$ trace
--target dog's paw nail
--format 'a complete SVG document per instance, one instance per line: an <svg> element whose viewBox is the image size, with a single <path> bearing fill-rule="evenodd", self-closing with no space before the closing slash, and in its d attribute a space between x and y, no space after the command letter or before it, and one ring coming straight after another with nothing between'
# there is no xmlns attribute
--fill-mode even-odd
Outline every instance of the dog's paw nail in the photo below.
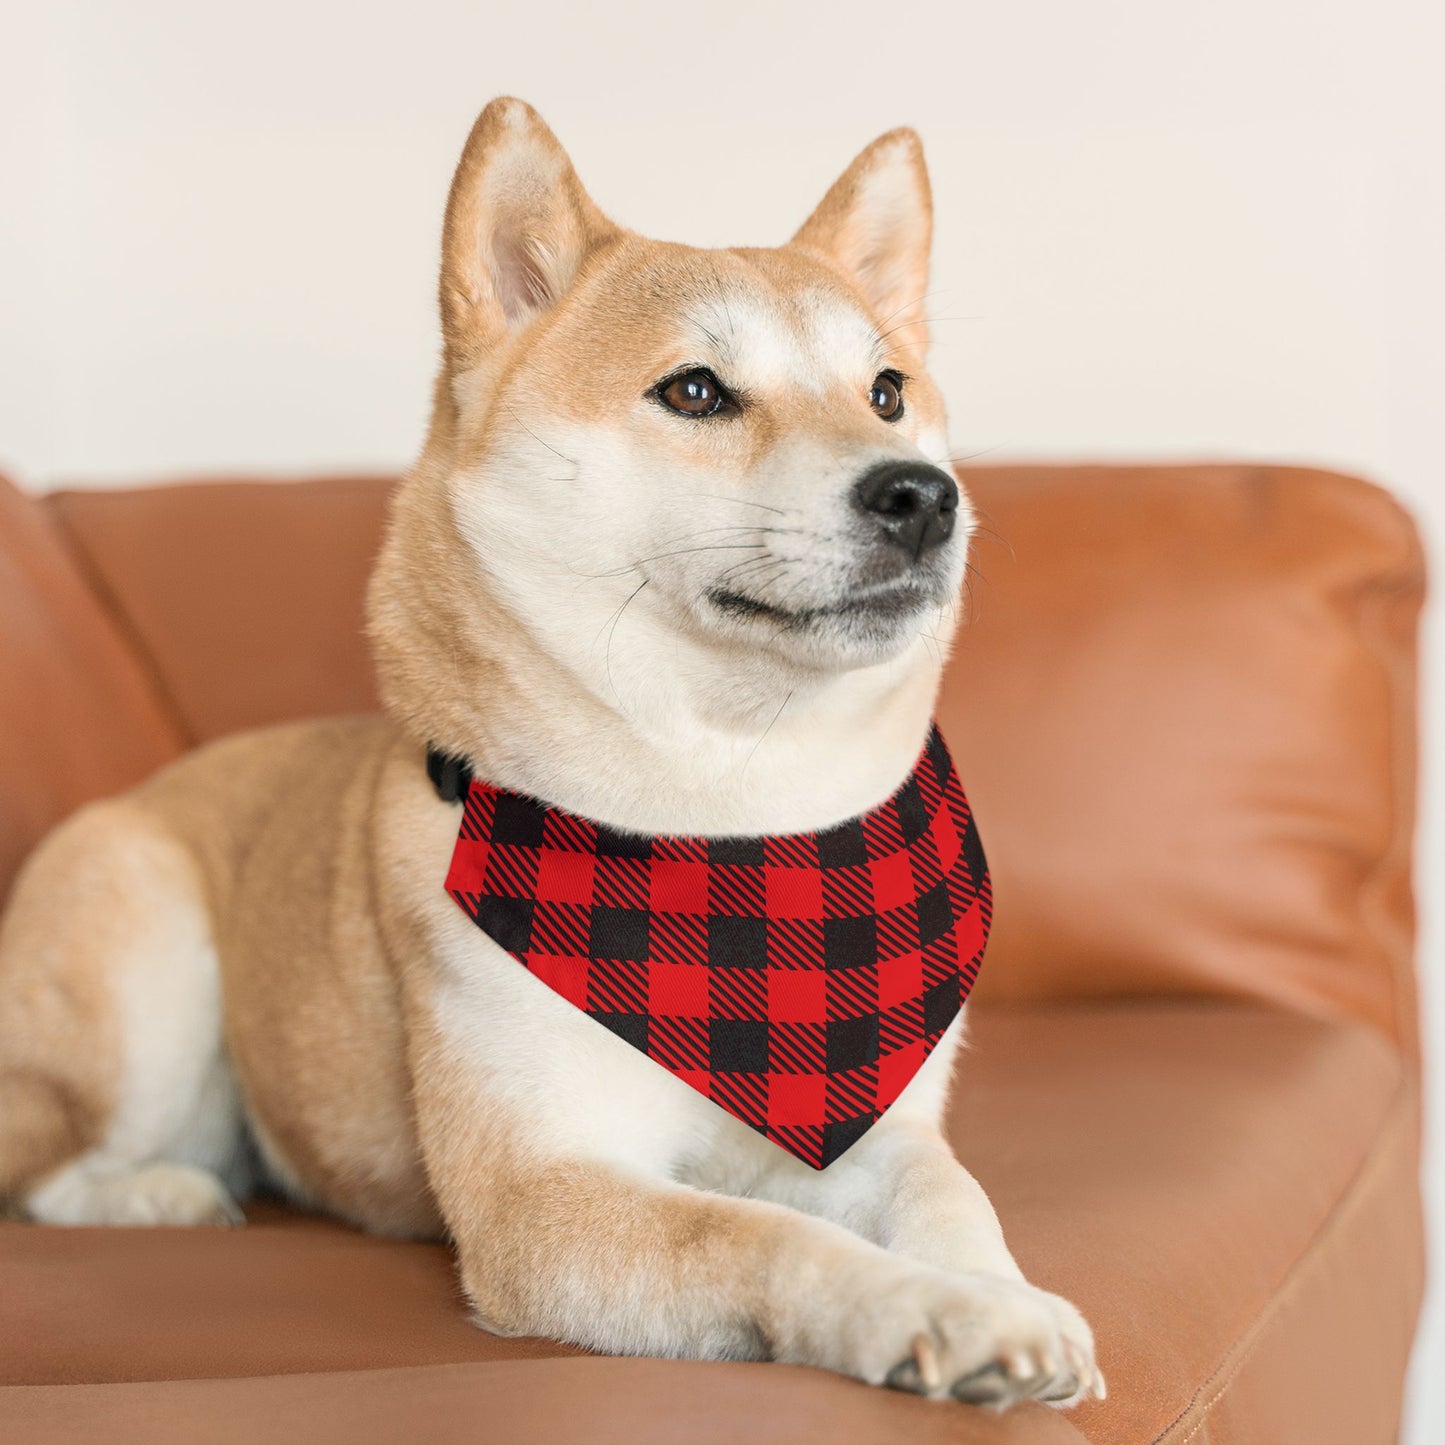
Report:
<svg viewBox="0 0 1445 1445"><path fill-rule="evenodd" d="M1006 1352L1002 1357L1001 1363L1007 1375L1015 1381L1027 1381L1035 1378L1042 1372L1037 1358L1026 1350L1017 1349Z"/></svg>
<svg viewBox="0 0 1445 1445"><path fill-rule="evenodd" d="M236 1228L246 1225L246 1217L241 1207L228 1198L218 1203L215 1213L207 1222L219 1227Z"/></svg>
<svg viewBox="0 0 1445 1445"><path fill-rule="evenodd" d="M916 1360L910 1356L892 1369L885 1378L884 1385L893 1389L922 1395L925 1391Z"/></svg>
<svg viewBox="0 0 1445 1445"><path fill-rule="evenodd" d="M1049 1403L1059 1403L1090 1396L1101 1400L1105 1398L1106 1392L1102 1374L1085 1349L1074 1341L1065 1339L1063 1343L1063 1351L1068 1364L1069 1374L1065 1382L1042 1398Z"/></svg>
<svg viewBox="0 0 1445 1445"><path fill-rule="evenodd" d="M930 1393L940 1390L942 1383L942 1375L936 1348L931 1337L923 1332L914 1336L910 1346L912 1358L916 1361L918 1373L925 1390Z"/></svg>
<svg viewBox="0 0 1445 1445"><path fill-rule="evenodd" d="M1012 1398L1014 1392L1009 1382L1003 1365L994 1362L954 1382L950 1391L957 1400L980 1405L1002 1405Z"/></svg>

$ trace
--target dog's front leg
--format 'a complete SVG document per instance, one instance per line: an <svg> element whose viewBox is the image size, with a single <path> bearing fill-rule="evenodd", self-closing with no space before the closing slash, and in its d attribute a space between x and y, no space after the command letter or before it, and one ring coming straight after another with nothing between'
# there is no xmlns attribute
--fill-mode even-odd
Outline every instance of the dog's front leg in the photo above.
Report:
<svg viewBox="0 0 1445 1445"><path fill-rule="evenodd" d="M819 1215L908 1260L963 1278L997 1280L1003 1299L1031 1299L1053 1322L1032 1352L1012 1355L1002 1348L995 1363L957 1393L976 1401L1003 1404L1027 1395L1066 1405L1092 1394L1103 1398L1105 1382L1095 1362L1092 1332L1072 1303L1027 1283L1007 1247L998 1218L984 1190L954 1157L937 1128L925 1119L905 1113L884 1118L842 1157L819 1174L786 1161L773 1170L758 1192L768 1198Z"/></svg>
<svg viewBox="0 0 1445 1445"><path fill-rule="evenodd" d="M938 1130L920 1118L885 1118L821 1174L788 1163L773 1172L759 1192L845 1227L898 1256L959 1278L996 1280L1006 1310L1026 1298L1053 1322L1029 1350L1012 1352L1002 1347L993 1363L955 1393L982 1403L1003 1404L1028 1396L1066 1405L1093 1394L1103 1399L1105 1381L1094 1360L1094 1337L1082 1315L1069 1301L1027 1283L1006 1244L993 1207L979 1182L956 1160Z"/></svg>
<svg viewBox="0 0 1445 1445"><path fill-rule="evenodd" d="M1021 1281L1024 1277L1005 1242L999 1219L984 1189L958 1161L936 1127L921 1119L886 1117L824 1172L805 1171L784 1160L769 1176L759 1194L836 1222L891 1251L934 1267L956 1272L983 1272Z"/></svg>
<svg viewBox="0 0 1445 1445"><path fill-rule="evenodd" d="M617 1161L581 1157L556 1148L542 1117L530 1118L495 1096L468 1106L454 1076L450 1086L419 1079L418 1115L429 1174L458 1251L463 1282L479 1323L497 1333L550 1335L601 1351L701 1358L767 1358L828 1368L873 1383L889 1382L930 1394L977 1398L978 1382L1003 1367L1033 1381L1057 1344L1057 1328L1043 1297L995 1274L953 1275L884 1249L837 1224L770 1201L710 1194Z"/></svg>

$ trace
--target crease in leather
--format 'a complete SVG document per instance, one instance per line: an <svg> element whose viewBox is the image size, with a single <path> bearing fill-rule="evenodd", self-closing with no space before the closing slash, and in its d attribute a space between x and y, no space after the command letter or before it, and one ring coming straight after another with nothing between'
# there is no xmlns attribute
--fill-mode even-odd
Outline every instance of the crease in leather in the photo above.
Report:
<svg viewBox="0 0 1445 1445"><path fill-rule="evenodd" d="M0 474L0 587L4 611L0 648L9 667L5 706L0 707L0 739L6 747L8 769L0 795L0 899L7 891L26 854L53 824L92 798L120 791L177 757L186 745L121 630L95 596L44 501Z"/></svg>
<svg viewBox="0 0 1445 1445"><path fill-rule="evenodd" d="M397 478L379 475L334 475L314 479L219 477L118 490L58 489L49 498L117 608L127 617L194 743L295 718L377 711L379 704L364 636L361 597L384 523L386 499ZM238 560L264 554L281 591L252 595L254 577ZM247 664L238 670L219 661L237 648ZM219 566L224 585L217 590L209 566ZM278 637L267 636L267 621L283 624Z"/></svg>
<svg viewBox="0 0 1445 1445"><path fill-rule="evenodd" d="M63 507L55 502L55 493L45 499L45 511L96 603L110 620L152 692L157 704L188 750L197 746L199 740L179 704L164 671L136 621L105 577L96 560L72 524Z"/></svg>
<svg viewBox="0 0 1445 1445"><path fill-rule="evenodd" d="M1256 1315L1230 1345L1221 1360L1193 1392L1187 1405L1152 1440L1149 1445L1186 1445L1208 1421L1209 1415L1248 1363L1254 1350L1308 1276L1311 1264L1349 1217L1350 1211L1366 1191L1375 1173L1388 1161L1394 1130L1407 1124L1415 1088L1408 1075L1392 1095L1376 1133L1376 1143L1360 1163L1299 1255L1295 1258ZM1176 1433L1187 1423L1193 1426L1182 1438Z"/></svg>
<svg viewBox="0 0 1445 1445"><path fill-rule="evenodd" d="M1412 1073L1419 1072L1421 1059L1413 952L1414 892L1411 870L1417 813L1415 789L1418 770L1417 667L1415 660L1420 613L1428 590L1426 561L1420 536L1408 513L1392 496L1381 491L1400 521L1401 543L1409 559L1399 576L1376 578L1362 586L1356 612L1359 631L1387 676L1392 715L1390 719L1390 772L1393 821L1389 847L1383 851L1358 892L1359 911L1367 934L1375 939L1388 960L1395 1042ZM1401 887L1409 898L1410 919L1402 925L1390 900L1392 887Z"/></svg>

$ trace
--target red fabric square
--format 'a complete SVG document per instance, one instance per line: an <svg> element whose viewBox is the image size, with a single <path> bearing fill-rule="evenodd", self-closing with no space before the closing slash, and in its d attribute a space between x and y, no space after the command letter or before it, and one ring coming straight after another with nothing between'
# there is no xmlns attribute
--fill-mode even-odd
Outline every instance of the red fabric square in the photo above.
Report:
<svg viewBox="0 0 1445 1445"><path fill-rule="evenodd" d="M933 836L939 859L940 866L946 875L952 872L961 852L961 840L947 805L939 808L935 816L935 825L933 829Z"/></svg>
<svg viewBox="0 0 1445 1445"><path fill-rule="evenodd" d="M923 990L923 967L921 951L915 950L891 959L880 961L878 972L878 1007L885 1009L897 1006L909 1000L921 997Z"/></svg>
<svg viewBox="0 0 1445 1445"><path fill-rule="evenodd" d="M764 866L766 916L773 918L795 918L818 919L824 917L822 875L818 869L775 866Z"/></svg>
<svg viewBox="0 0 1445 1445"><path fill-rule="evenodd" d="M823 1118L826 1105L827 1076L823 1074L792 1074L774 1073L769 1076L767 1123L772 1126L789 1126L814 1124Z"/></svg>
<svg viewBox="0 0 1445 1445"><path fill-rule="evenodd" d="M556 850L542 850L539 857L535 895L538 901L557 902L585 905L591 903L596 860L594 856L577 852L564 852Z"/></svg>
<svg viewBox="0 0 1445 1445"><path fill-rule="evenodd" d="M448 877L448 888L455 891L477 894L487 891L485 880L490 845L486 842L461 838L456 845Z"/></svg>
<svg viewBox="0 0 1445 1445"><path fill-rule="evenodd" d="M654 962L650 967L648 985L648 1008L652 1013L696 1018L709 1016L709 971L705 965L680 965Z"/></svg>
<svg viewBox="0 0 1445 1445"><path fill-rule="evenodd" d="M877 1102L879 1109L885 1109L894 1102L921 1067L929 1051L924 1040L917 1040L890 1054L881 1057L877 1064L878 1074Z"/></svg>
<svg viewBox="0 0 1445 1445"><path fill-rule="evenodd" d="M791 971L776 970L770 973L767 1004L767 1017L774 1022L818 1023L827 1018L827 975L823 970L814 968Z"/></svg>
<svg viewBox="0 0 1445 1445"><path fill-rule="evenodd" d="M979 899L975 898L957 921L954 936L960 961L966 962L982 951L988 936L988 920L984 913Z"/></svg>
<svg viewBox="0 0 1445 1445"><path fill-rule="evenodd" d="M915 900L914 879L910 856L905 850L874 861L869 865L873 883L876 911L881 913L895 909Z"/></svg>
<svg viewBox="0 0 1445 1445"><path fill-rule="evenodd" d="M651 864L650 893L650 906L656 912L682 912L706 914L708 910L708 868L705 862L658 859Z"/></svg>

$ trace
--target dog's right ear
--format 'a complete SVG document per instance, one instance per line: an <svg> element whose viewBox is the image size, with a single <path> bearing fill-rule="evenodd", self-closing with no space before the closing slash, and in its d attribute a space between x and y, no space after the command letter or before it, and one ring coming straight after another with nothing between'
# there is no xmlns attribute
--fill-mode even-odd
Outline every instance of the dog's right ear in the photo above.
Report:
<svg viewBox="0 0 1445 1445"><path fill-rule="evenodd" d="M525 102L504 96L486 105L472 129L452 181L445 218L440 289L441 320L448 361L458 368L469 367L513 332L556 303L574 281L589 251L619 233L586 195L565 151L538 114Z"/></svg>

